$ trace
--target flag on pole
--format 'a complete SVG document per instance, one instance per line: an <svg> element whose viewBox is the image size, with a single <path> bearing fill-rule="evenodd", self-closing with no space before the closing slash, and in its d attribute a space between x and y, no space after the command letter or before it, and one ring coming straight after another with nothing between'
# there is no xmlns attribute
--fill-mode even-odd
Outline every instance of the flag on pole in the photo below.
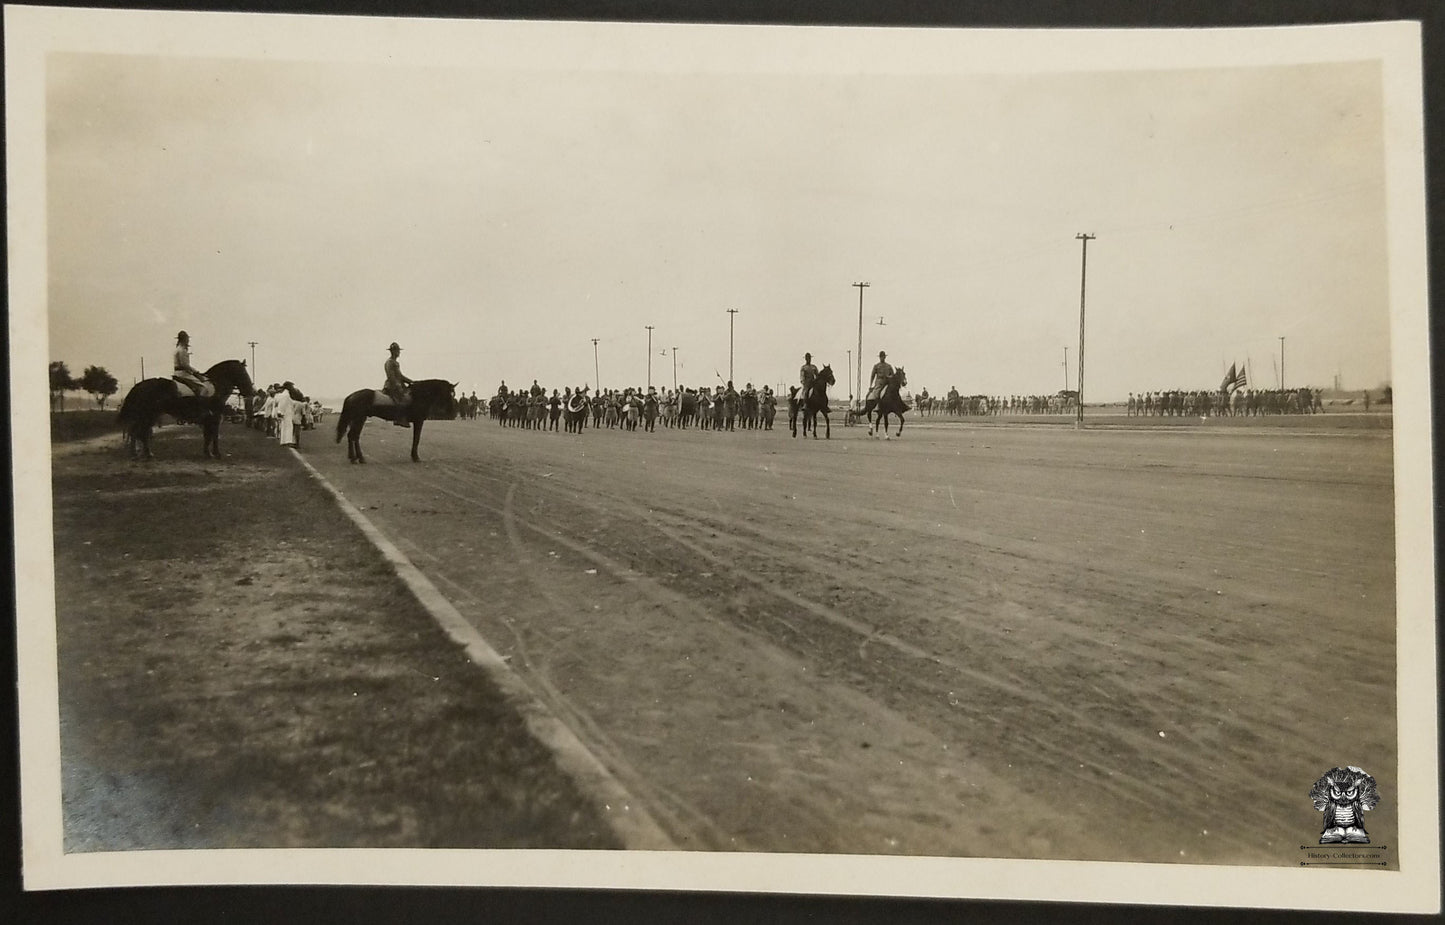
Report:
<svg viewBox="0 0 1445 925"><path fill-rule="evenodd" d="M1247 374L1245 369L1238 367L1238 363L1232 363L1229 370L1221 384L1220 390L1226 392L1247 386Z"/></svg>
<svg viewBox="0 0 1445 925"><path fill-rule="evenodd" d="M1220 390L1226 392L1231 390L1238 376L1237 368L1237 364L1232 363L1228 372L1221 383Z"/></svg>

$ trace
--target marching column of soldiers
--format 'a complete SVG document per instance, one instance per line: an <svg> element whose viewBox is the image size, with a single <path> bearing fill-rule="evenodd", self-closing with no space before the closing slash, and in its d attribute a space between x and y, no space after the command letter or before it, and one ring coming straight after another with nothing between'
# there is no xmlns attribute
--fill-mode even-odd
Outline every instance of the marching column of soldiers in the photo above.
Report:
<svg viewBox="0 0 1445 925"><path fill-rule="evenodd" d="M492 398L483 403L473 394L460 400L458 417L475 418L484 406L489 418L501 426L540 431L578 433L589 426L598 429L655 432L659 424L666 428L696 428L715 431L772 430L776 418L778 399L769 385L758 389L749 382L739 391L731 381L711 389L680 386L675 389L632 387L605 390L593 395L588 385L547 390L534 379L530 387L515 390L502 381Z"/></svg>
<svg viewBox="0 0 1445 925"><path fill-rule="evenodd" d="M1035 415L1073 413L1077 406L1077 393L989 395L984 394L962 395L956 387L952 387L944 397L930 396L926 389L921 390L914 400L921 414L927 416L941 413L959 416Z"/></svg>
<svg viewBox="0 0 1445 925"><path fill-rule="evenodd" d="M1305 387L1293 389L1260 390L1256 389L1220 390L1171 390L1130 393L1126 403L1127 416L1258 416L1282 414L1304 414L1323 413L1323 389Z"/></svg>

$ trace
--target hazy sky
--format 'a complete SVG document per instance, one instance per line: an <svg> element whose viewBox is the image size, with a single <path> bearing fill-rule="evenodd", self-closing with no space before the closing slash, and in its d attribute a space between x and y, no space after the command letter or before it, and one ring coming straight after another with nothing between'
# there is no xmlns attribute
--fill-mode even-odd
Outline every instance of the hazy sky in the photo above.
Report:
<svg viewBox="0 0 1445 925"><path fill-rule="evenodd" d="M408 376L448 378L482 394L537 378L548 388L594 381L594 337L604 387L645 383L652 324L652 382L671 385L674 356L682 383L712 385L729 371L729 314L735 307L735 379L757 383L793 382L804 350L843 373L858 337L858 281L869 281L864 303L865 370L884 348L917 390L1004 393L1051 392L1077 381L1081 232L1089 232L1086 399L1119 399L1133 389L1215 388L1231 361L1250 362L1255 385L1274 386L1283 335L1288 385L1374 387L1390 378L1382 77L1375 62L1182 70L996 74L820 73L591 71L55 53L48 65L47 132L50 355L73 370L103 364L127 387L140 373L167 374L175 330L188 329L197 366L254 353L259 382L292 379L309 394L331 398L381 383L387 343L397 339Z"/></svg>

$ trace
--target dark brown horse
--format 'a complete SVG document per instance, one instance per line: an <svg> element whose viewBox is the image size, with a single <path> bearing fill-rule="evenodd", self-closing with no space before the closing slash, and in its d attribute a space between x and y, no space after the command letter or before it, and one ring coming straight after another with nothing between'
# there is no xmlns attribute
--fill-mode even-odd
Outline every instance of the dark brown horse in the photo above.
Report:
<svg viewBox="0 0 1445 925"><path fill-rule="evenodd" d="M825 365L819 371L805 394L800 396L800 409L802 413L803 435L806 437L810 430L816 440L816 428L817 416L822 413L825 423L825 438L831 439L830 409L828 404L827 387L837 383L830 365Z"/></svg>
<svg viewBox="0 0 1445 925"><path fill-rule="evenodd" d="M867 400L863 412L870 424L869 436L875 436L876 427L881 423L884 436L888 438L888 422L890 415L896 414L898 418L898 436L901 436L905 414L911 407L901 398L901 388L907 384L906 374L901 366L885 381L878 398ZM875 421L875 410L877 417Z"/></svg>
<svg viewBox="0 0 1445 925"><path fill-rule="evenodd" d="M127 394L116 416L134 458L154 459L149 446L152 430L161 415L168 414L180 421L199 424L203 432L203 454L208 457L220 458L218 437L220 424L225 414L225 404L232 392L237 391L247 400L255 393L243 360L225 360L211 367L204 374L214 388L214 395L199 398L188 388L169 378L150 378L137 383Z"/></svg>
<svg viewBox="0 0 1445 925"><path fill-rule="evenodd" d="M366 463L358 440L367 418L371 415L392 422L400 420L409 423L412 433L411 460L419 463L418 447L423 424L426 419L451 419L456 413L455 389L457 384L438 379L414 380L410 387L410 401L401 406L380 390L364 389L351 393L345 400L337 421L336 442L347 436L348 460L353 463Z"/></svg>

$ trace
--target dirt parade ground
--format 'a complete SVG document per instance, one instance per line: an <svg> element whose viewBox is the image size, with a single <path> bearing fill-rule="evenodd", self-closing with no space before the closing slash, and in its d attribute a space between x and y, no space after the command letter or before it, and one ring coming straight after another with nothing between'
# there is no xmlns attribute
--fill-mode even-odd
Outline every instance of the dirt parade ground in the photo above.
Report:
<svg viewBox="0 0 1445 925"><path fill-rule="evenodd" d="M362 436L369 464L350 466L326 424L303 435L300 454L414 563L681 849L1119 860L1295 866L1320 831L1309 788L1330 767L1358 765L1396 793L1393 461L1388 416L1325 416L1257 426L1093 427L911 423L901 440L869 440L862 428L833 427L831 440L794 439L785 432L534 433L479 421L429 421L414 465L407 431L373 421ZM490 730L509 724L494 687L440 633L298 459L252 432L225 428L226 461L201 463L196 429L164 428L151 464L129 463L115 442L57 445L54 476L67 850L123 845L615 845L598 809L520 735L497 756ZM1396 804L1387 799L1365 819L1375 845L1396 844Z"/></svg>

